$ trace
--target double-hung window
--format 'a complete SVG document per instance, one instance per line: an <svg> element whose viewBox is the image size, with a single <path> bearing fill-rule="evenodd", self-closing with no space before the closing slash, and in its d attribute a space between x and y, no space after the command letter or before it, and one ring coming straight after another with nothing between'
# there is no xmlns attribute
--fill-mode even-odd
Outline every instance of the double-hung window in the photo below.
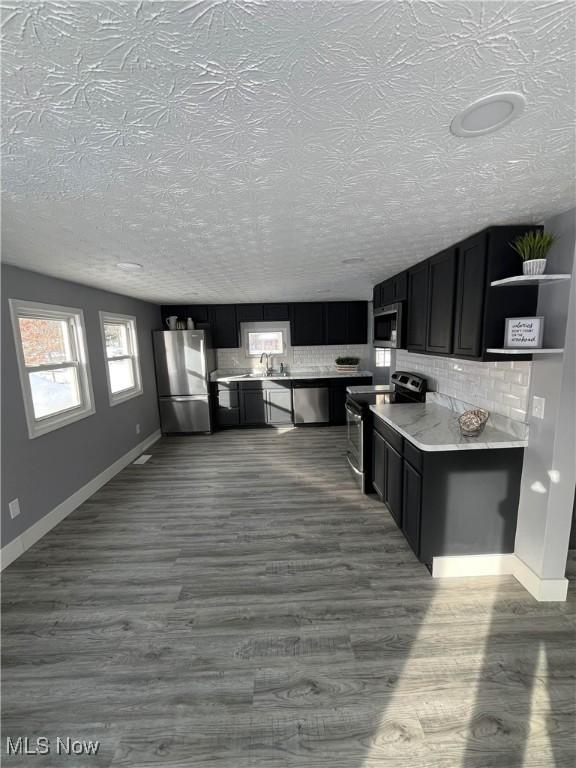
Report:
<svg viewBox="0 0 576 768"><path fill-rule="evenodd" d="M142 394L142 387L137 335L136 318L132 316L113 314L105 312L100 312L100 317L103 343L106 361L106 369L110 404L115 405L138 395Z"/></svg>
<svg viewBox="0 0 576 768"><path fill-rule="evenodd" d="M82 310L20 300L13 299L9 301L29 436L34 438L95 413L94 400L86 344L86 336Z"/></svg>

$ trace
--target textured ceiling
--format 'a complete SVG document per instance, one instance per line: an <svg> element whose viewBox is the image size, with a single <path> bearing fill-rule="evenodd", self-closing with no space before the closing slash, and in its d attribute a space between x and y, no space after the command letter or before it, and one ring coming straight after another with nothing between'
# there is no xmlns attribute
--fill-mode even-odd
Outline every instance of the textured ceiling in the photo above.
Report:
<svg viewBox="0 0 576 768"><path fill-rule="evenodd" d="M3 256L6 262L151 300L216 302L287 299L367 298L372 284L488 224L538 220L574 205L574 2L511 2L375 2L187 0L183 2L4 2L3 15ZM521 90L528 102L524 114L497 134L473 139L456 138L448 131L452 116L471 101L497 90ZM143 263L144 272L124 275L114 265L127 259ZM356 257L364 261L345 265L342 260Z"/></svg>

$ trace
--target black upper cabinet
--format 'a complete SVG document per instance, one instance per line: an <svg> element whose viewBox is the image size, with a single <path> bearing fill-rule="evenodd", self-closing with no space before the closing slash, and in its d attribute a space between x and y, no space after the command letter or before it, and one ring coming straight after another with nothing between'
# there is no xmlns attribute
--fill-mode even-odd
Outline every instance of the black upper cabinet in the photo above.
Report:
<svg viewBox="0 0 576 768"><path fill-rule="evenodd" d="M359 301L357 302L327 302L324 306L325 332L324 343L329 345L362 344L367 343L367 302Z"/></svg>
<svg viewBox="0 0 576 768"><path fill-rule="evenodd" d="M373 294L373 303L374 309L378 309L390 304L401 302L407 300L408 282L408 273L405 271L385 281L374 287Z"/></svg>
<svg viewBox="0 0 576 768"><path fill-rule="evenodd" d="M408 275L407 270L393 277L393 302L395 303L407 300L408 282Z"/></svg>
<svg viewBox="0 0 576 768"><path fill-rule="evenodd" d="M346 339L345 343L352 344L367 344L368 325L367 306L366 301L358 301L356 302L347 302L347 326Z"/></svg>
<svg viewBox="0 0 576 768"><path fill-rule="evenodd" d="M238 323L245 322L261 321L264 319L263 314L263 304L241 304L236 306L236 317Z"/></svg>
<svg viewBox="0 0 576 768"><path fill-rule="evenodd" d="M428 260L428 309L426 343L426 351L435 354L451 354L452 346L454 319L454 304L457 249L452 247L436 255Z"/></svg>
<svg viewBox="0 0 576 768"><path fill-rule="evenodd" d="M491 282L522 273L521 259L509 245L519 235L527 231L542 228L531 226L497 226L488 229L463 241L459 246L459 251L455 303L455 319L452 351L455 356L480 360L506 360L506 355L492 355L485 351L490 348L502 348L504 344L505 322L507 317L533 316L537 311L538 286L514 287L498 286L492 287ZM529 360L529 355L514 355L513 360Z"/></svg>
<svg viewBox="0 0 576 768"><path fill-rule="evenodd" d="M329 302L325 304L324 314L325 328L325 344L345 344L347 340L348 332L347 302Z"/></svg>
<svg viewBox="0 0 576 768"><path fill-rule="evenodd" d="M287 303L272 303L263 305L263 321L286 321L290 319L289 306Z"/></svg>
<svg viewBox="0 0 576 768"><path fill-rule="evenodd" d="M390 279L381 284L381 290L380 297L381 305L384 306L391 304L395 302L394 295L394 280Z"/></svg>
<svg viewBox="0 0 576 768"><path fill-rule="evenodd" d="M407 322L406 347L409 351L438 355L447 355L478 360L530 360L530 354L509 356L487 352L491 348L503 349L504 344L505 322L507 317L533 316L537 308L538 286L491 286L492 282L523 273L521 259L510 246L515 238L527 231L542 229L535 225L491 226L452 247L418 264L409 270L374 287L374 308L387 303L402 301L407 280Z"/></svg>
<svg viewBox="0 0 576 768"><path fill-rule="evenodd" d="M486 233L481 233L462 242L459 247L458 265L456 291L453 354L460 357L480 358L482 351L483 314L486 276Z"/></svg>
<svg viewBox="0 0 576 768"><path fill-rule="evenodd" d="M412 268L408 272L408 292L407 345L407 351L426 352L428 308L429 270L429 261L425 261Z"/></svg>
<svg viewBox="0 0 576 768"><path fill-rule="evenodd" d="M236 310L235 305L210 305L208 315L211 328L213 347L220 348L238 348L239 344L238 335L238 328L236 318Z"/></svg>
<svg viewBox="0 0 576 768"><path fill-rule="evenodd" d="M292 346L307 346L320 345L324 344L325 333L324 330L324 303L303 302L291 304L291 340Z"/></svg>

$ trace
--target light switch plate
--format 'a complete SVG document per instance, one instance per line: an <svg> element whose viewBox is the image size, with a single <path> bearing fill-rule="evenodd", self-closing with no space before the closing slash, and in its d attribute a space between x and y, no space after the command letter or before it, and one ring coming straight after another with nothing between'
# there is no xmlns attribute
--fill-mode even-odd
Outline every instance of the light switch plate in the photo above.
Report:
<svg viewBox="0 0 576 768"><path fill-rule="evenodd" d="M543 419L545 410L545 398L537 396L533 396L532 401L532 415L536 418Z"/></svg>
<svg viewBox="0 0 576 768"><path fill-rule="evenodd" d="M20 507L18 498L17 498L9 502L9 509L10 515L12 519L16 518L20 513Z"/></svg>

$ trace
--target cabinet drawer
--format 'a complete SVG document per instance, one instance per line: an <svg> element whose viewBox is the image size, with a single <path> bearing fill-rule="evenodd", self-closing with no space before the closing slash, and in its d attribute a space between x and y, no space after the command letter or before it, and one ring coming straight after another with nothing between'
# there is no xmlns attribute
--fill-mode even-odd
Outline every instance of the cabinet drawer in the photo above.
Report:
<svg viewBox="0 0 576 768"><path fill-rule="evenodd" d="M238 391L238 382L217 382L217 392L228 391Z"/></svg>
<svg viewBox="0 0 576 768"><path fill-rule="evenodd" d="M411 443L407 440L404 440L404 459L408 461L412 466L416 470L421 473L422 471L422 452L418 449Z"/></svg>
<svg viewBox="0 0 576 768"><path fill-rule="evenodd" d="M379 418L374 418L374 428L401 456L403 453L403 445L404 441L401 435Z"/></svg>
<svg viewBox="0 0 576 768"><path fill-rule="evenodd" d="M291 390L291 381L289 380L257 380L241 382L241 388L243 391L258 390Z"/></svg>

